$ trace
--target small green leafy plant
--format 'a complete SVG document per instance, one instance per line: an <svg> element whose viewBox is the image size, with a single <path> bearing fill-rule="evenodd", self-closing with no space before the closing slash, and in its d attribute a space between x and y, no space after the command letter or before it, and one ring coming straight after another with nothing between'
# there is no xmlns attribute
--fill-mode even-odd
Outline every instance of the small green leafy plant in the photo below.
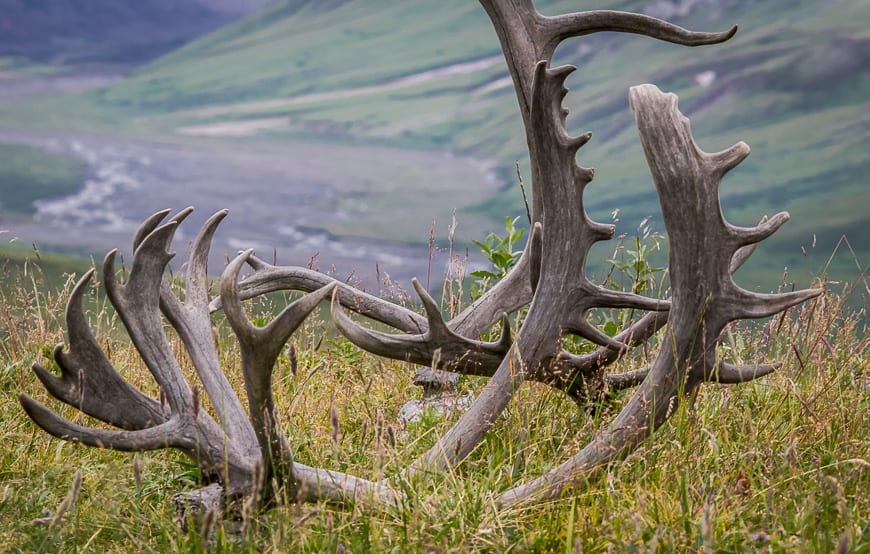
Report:
<svg viewBox="0 0 870 554"><path fill-rule="evenodd" d="M492 265L491 270L477 270L470 274L478 279L471 285L471 294L473 298L478 298L482 293L496 282L506 276L519 259L523 250L514 251L514 246L524 234L525 230L516 226L519 217L512 218L505 217L505 236L500 236L495 233L491 233L482 241L471 240L477 246Z"/></svg>
<svg viewBox="0 0 870 554"><path fill-rule="evenodd" d="M661 283L657 283L657 274L665 272L666 268L653 265L653 257L655 253L660 251L664 236L656 232L652 232L648 224L648 218L644 218L638 227L638 232L631 238L630 245L626 246L621 240L611 258L606 261L612 265L612 269L606 280L608 286L616 290L629 290L633 293L638 294L648 293L655 290ZM626 286L625 279L629 280L630 287ZM614 276L614 269L617 273L618 281Z"/></svg>

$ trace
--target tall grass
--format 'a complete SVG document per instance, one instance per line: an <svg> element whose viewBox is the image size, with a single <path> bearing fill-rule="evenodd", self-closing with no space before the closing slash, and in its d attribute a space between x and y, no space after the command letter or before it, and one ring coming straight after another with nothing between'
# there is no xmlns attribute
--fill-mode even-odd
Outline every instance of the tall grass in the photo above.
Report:
<svg viewBox="0 0 870 554"><path fill-rule="evenodd" d="M48 365L50 349L63 339L62 313L69 285L57 290L41 284L38 274L17 274L0 289L0 512L0 551L43 552L444 552L449 551L542 552L870 552L870 364L865 324L845 307L845 295L831 294L765 323L731 327L722 354L736 361L782 360L783 369L759 381L737 386L706 386L634 454L575 495L513 511L498 511L493 504L497 493L551 469L581 447L619 409L624 397L597 411L580 408L559 392L527 383L480 447L454 469L400 485L408 494L404 506L388 513L363 507L339 508L323 504L299 505L280 499L276 508L243 522L214 522L208 539L195 524L182 531L175 520L172 493L196 487L196 469L179 454L169 451L128 454L77 446L47 436L24 415L15 395L22 391L49 402L28 367L35 361ZM278 363L274 392L298 461L375 478L397 473L448 429L451 421L433 416L403 427L396 420L402 403L419 394L409 382L413 371L406 364L376 359L329 335L325 319L314 318L292 339L299 357L297 373L291 372L289 355ZM104 301L95 292L89 300L96 337L123 375L151 394L155 388ZM227 328L217 318L222 361L240 391L239 360ZM51 400L64 416L84 423L88 418ZM466 377L463 387L476 388L484 381ZM630 368L643 360L627 358L617 370ZM338 434L330 420L337 414Z"/></svg>

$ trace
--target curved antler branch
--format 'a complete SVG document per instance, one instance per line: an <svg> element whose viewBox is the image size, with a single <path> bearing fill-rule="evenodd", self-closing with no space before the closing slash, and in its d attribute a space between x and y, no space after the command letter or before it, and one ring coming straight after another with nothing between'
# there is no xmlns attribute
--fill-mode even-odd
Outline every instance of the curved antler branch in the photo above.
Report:
<svg viewBox="0 0 870 554"><path fill-rule="evenodd" d="M84 427L73 423L55 413L27 395L22 393L19 397L20 402L31 419L47 432L56 437L90 446L126 451L140 451L161 449L172 447L188 451L194 450L194 440L183 435L181 422L175 417L152 427L130 431L117 431Z"/></svg>
<svg viewBox="0 0 870 554"><path fill-rule="evenodd" d="M632 33L687 46L709 45L723 42L733 37L737 30L737 25L721 33L705 33L693 32L650 16L614 11L600 10L572 13L549 17L543 15L536 9L532 0L479 0L489 16L499 37L508 67L513 79L521 112L528 134L533 75L535 65L540 61L550 62L558 44L567 38L607 31Z"/></svg>
<svg viewBox="0 0 870 554"><path fill-rule="evenodd" d="M143 394L124 379L115 369L105 356L93 336L82 308L84 290L95 274L92 268L75 285L67 305L66 317L69 351L63 352L63 345L58 345L54 351L54 358L62 372L59 378L39 364L34 364L33 369L40 381L53 396L91 416L117 427L128 430L144 429L165 422L167 418L159 403Z"/></svg>
<svg viewBox="0 0 870 554"><path fill-rule="evenodd" d="M272 266L250 253L247 258L247 263L254 269L254 273L246 278L238 284L239 300L246 300L277 291L293 291L312 292L334 284L338 292L338 299L342 306L364 316L405 332L415 333L424 332L426 328L426 320L414 311L356 289L322 273L305 268L292 266ZM222 297L216 297L209 305L210 312L223 308Z"/></svg>
<svg viewBox="0 0 870 554"><path fill-rule="evenodd" d="M439 360L435 367L455 370L466 374L487 375L502 360L513 342L507 315L502 315L502 336L497 342L486 342L467 339L452 331L442 319L437 303L419 283L415 278L411 282L423 302L427 319L427 332L416 335L394 335L367 329L353 322L338 306L338 293L333 293L332 316L338 330L353 343L367 351L378 355L395 359L406 360L420 364L431 364L435 360Z"/></svg>
<svg viewBox="0 0 870 554"><path fill-rule="evenodd" d="M635 13L606 10L594 10L549 17L538 15L538 20L541 31L543 45L541 51L544 55L540 59L550 59L559 43L569 38L582 36L600 32L615 32L637 34L676 44L690 47L722 43L733 37L737 31L737 24L724 32L695 32L651 16Z"/></svg>
<svg viewBox="0 0 870 554"><path fill-rule="evenodd" d="M270 482L273 474L279 482L289 484L294 495L296 483L293 473L293 455L278 422L272 390L272 377L275 364L288 339L313 309L335 289L335 284L331 283L312 293L307 294L289 305L265 327L257 327L250 322L242 307L237 283L240 270L252 254L252 249L237 256L226 268L221 278L221 297L225 315L239 342L242 359L242 369L248 398L250 419L260 447L266 471L266 482Z"/></svg>

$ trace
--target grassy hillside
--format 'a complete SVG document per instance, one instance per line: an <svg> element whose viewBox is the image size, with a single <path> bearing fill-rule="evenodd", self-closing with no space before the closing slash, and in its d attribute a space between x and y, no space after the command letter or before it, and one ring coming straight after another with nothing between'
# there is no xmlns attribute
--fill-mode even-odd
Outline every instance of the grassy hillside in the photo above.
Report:
<svg viewBox="0 0 870 554"><path fill-rule="evenodd" d="M52 295L67 284L71 276L79 277L93 266L92 262L84 260L79 257L40 251L34 248L32 244L25 244L18 242L8 242L7 235L0 230L0 276L0 290L8 294L14 286L19 287L23 286L31 288L37 283L44 286L45 290Z"/></svg>
<svg viewBox="0 0 870 554"><path fill-rule="evenodd" d="M870 203L870 159L866 154L870 140L870 7L862 0L842 0L834 4L787 0L680 3L636 0L603 0L580 7L644 11L698 30L721 30L739 22L738 36L723 45L691 49L628 35L605 34L567 41L557 53L558 61L581 67L568 81L569 130L593 132L594 138L579 154L581 163L596 168L596 180L588 190L586 205L596 219L607 221L618 208L620 232L631 233L646 216L662 231L658 206L627 103L627 87L649 81L678 94L702 147L712 152L744 139L754 153L724 184L723 203L726 215L738 224L752 224L763 215L789 209L794 220L763 246L745 271L768 288L778 281L785 266L803 282L822 269L851 280L870 256L870 238L862 208ZM496 162L505 192L477 206L497 227L504 216L522 214L522 202L513 172L516 159L528 178L524 137L495 34L481 7L469 0L423 0L407 3L372 0L316 2L280 0L243 20L200 39L144 67L116 85L84 97L0 105L0 121L28 125L118 128L140 133L222 134L228 129L252 129L253 140L281 141L288 138L351 143L385 142L415 148L439 148L467 152ZM576 0L539 1L545 14L578 9ZM844 234L858 253L857 259L838 253L830 266L826 263Z"/></svg>
<svg viewBox="0 0 870 554"><path fill-rule="evenodd" d="M691 117L702 147L712 151L745 139L755 152L727 182L722 195L726 214L739 224L751 224L762 215L788 209L795 220L760 254L770 272L781 272L784 265L802 268L809 274L820 269L844 233L862 254L870 253L870 238L860 206L870 204L870 159L866 155L870 136L870 9L862 0L846 0L831 6L806 0L801 2L732 2L701 6L682 16L667 11L667 4L636 1L597 2L593 7L648 11L696 29L719 30L739 22L741 31L730 43L693 50L633 36L603 35L564 43L558 61L581 67L569 81L570 128L576 132L591 130L595 138L580 154L580 161L597 169L596 180L588 195L589 209L602 220L618 207L623 231L631 232L640 219L659 212L627 103L627 87L647 81L679 94L684 112ZM370 0L332 3L279 2L245 20L184 47L101 94L102 103L163 114L165 128L286 117L288 126L268 131L272 141L287 135L363 141L389 141L412 146L450 148L498 160L506 183L512 183L513 160L525 161L524 141L495 35L480 7L468 1L396 3ZM520 211L519 187L509 186L504 194L479 206L494 219ZM483 60L479 69L409 83L400 79L426 71ZM398 87L343 96L322 94L398 82ZM576 7L576 2L541 2L545 13L559 13ZM803 260L802 245L811 259Z"/></svg>
<svg viewBox="0 0 870 554"><path fill-rule="evenodd" d="M51 154L39 149L27 146L0 144L0 213L5 215L16 214L30 215L35 212L34 201L43 198L49 198L71 194L81 187L86 166L80 161L69 157Z"/></svg>

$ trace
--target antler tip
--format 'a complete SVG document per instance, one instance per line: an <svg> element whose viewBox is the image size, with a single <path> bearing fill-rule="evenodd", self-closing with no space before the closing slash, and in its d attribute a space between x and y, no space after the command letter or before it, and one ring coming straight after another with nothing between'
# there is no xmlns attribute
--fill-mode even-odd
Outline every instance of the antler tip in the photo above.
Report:
<svg viewBox="0 0 870 554"><path fill-rule="evenodd" d="M734 24L729 30L724 33L724 39L722 40L728 40L735 36L738 31L739 26L738 24Z"/></svg>
<svg viewBox="0 0 870 554"><path fill-rule="evenodd" d="M177 213L167 224L167 225L171 223L179 224L185 220L194 210L193 206L188 206Z"/></svg>
<svg viewBox="0 0 870 554"><path fill-rule="evenodd" d="M80 296L84 288L93 278L96 272L96 267L91 267L80 277L73 289L71 294L71 298L70 302L71 304L76 297Z"/></svg>
<svg viewBox="0 0 870 554"><path fill-rule="evenodd" d="M103 268L104 276L108 272L113 270L116 256L118 252L117 248L111 250L105 255L103 263Z"/></svg>

